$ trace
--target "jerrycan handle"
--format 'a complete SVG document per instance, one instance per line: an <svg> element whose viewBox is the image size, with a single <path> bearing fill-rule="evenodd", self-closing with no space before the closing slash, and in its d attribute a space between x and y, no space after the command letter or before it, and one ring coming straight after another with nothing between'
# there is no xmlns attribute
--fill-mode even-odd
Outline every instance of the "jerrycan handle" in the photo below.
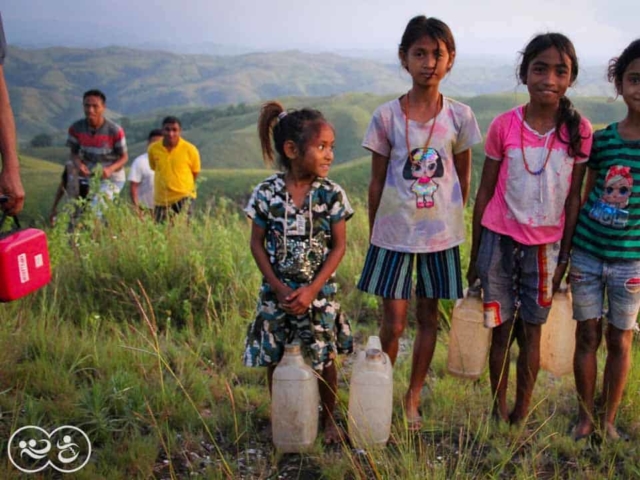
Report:
<svg viewBox="0 0 640 480"><path fill-rule="evenodd" d="M4 211L2 212L2 216L0 219L0 231L1 231L7 216L12 217L14 220L15 226L17 231L21 228L20 225L17 215L9 215ZM0 204L4 204L5 203L9 200L9 196L1 194L0 195Z"/></svg>
<svg viewBox="0 0 640 480"><path fill-rule="evenodd" d="M0 219L0 232L1 232L7 217L9 217L13 219L14 223L14 228L10 231L6 233L9 234L13 232L21 229L20 223L17 216L15 215L9 215L5 212L3 211L1 216ZM6 202L6 196L0 196L0 203L4 203L5 200ZM5 236L5 234L0 234L0 236ZM4 202L3 200L4 197Z"/></svg>
<svg viewBox="0 0 640 480"><path fill-rule="evenodd" d="M477 298L481 296L482 290L480 279L476 279L472 285L470 285L467 291L467 297L473 297Z"/></svg>
<svg viewBox="0 0 640 480"><path fill-rule="evenodd" d="M365 350L371 349L372 348L380 350L382 350L381 341L379 336L369 336Z"/></svg>
<svg viewBox="0 0 640 480"><path fill-rule="evenodd" d="M566 282L566 278L563 278L558 289L557 293L565 294L569 292L570 290L570 285Z"/></svg>

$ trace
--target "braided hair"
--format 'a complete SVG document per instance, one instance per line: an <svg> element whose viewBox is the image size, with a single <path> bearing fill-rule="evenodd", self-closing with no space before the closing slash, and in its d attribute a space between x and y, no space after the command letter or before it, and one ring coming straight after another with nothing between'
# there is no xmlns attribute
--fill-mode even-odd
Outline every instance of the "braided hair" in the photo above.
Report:
<svg viewBox="0 0 640 480"><path fill-rule="evenodd" d="M537 56L549 48L554 48L563 56L568 57L571 63L570 78L572 84L577 79L579 68L578 61L574 46L566 36L560 33L547 33L537 35L530 41L521 53L522 60L518 70L518 77L522 84L527 85L527 74L530 62ZM558 139L568 146L568 152L571 157L578 158L584 158L588 155L581 151L583 137L580 132L581 116L568 97L564 96L560 100L556 120L556 134ZM568 138L563 137L561 128L565 124Z"/></svg>

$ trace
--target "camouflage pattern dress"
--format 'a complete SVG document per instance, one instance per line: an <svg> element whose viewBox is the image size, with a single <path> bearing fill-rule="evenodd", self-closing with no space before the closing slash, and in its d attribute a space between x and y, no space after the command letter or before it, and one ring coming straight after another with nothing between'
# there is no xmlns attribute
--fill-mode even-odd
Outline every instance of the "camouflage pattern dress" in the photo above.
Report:
<svg viewBox="0 0 640 480"><path fill-rule="evenodd" d="M286 189L283 173L278 173L266 179L256 187L244 212L259 226L265 229L265 248L274 271L280 280L294 290L311 282L325 260L332 247L331 225L342 220L347 220L354 214L343 188L327 178L316 178L302 207L298 209L290 198ZM264 278L259 293L256 317L248 328L243 359L245 366L275 366L283 356L285 344L297 340L311 361L313 368L319 371L330 364L337 353L352 352L353 342L349 323L340 310L340 304L334 300L338 287L333 274L311 305L308 312L299 316L288 314L281 309L275 292Z"/></svg>

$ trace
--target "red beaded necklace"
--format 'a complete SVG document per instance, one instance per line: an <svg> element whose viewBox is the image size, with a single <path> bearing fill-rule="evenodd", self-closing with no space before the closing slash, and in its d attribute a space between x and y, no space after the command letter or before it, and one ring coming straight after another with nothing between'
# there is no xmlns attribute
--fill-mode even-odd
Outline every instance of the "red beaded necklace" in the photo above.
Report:
<svg viewBox="0 0 640 480"><path fill-rule="evenodd" d="M528 173L532 175L537 176L541 175L545 170L549 160L556 139L555 132L552 133L553 138L550 146L549 146L545 160L542 166L539 170L535 171L531 170L528 163L526 159L524 147L524 139L525 121L527 108L528 104L523 107L521 126L521 152L525 168Z"/></svg>
<svg viewBox="0 0 640 480"><path fill-rule="evenodd" d="M405 96L405 136L408 155L410 155L411 151L409 137L409 91ZM435 116L426 142L424 148L425 152L429 147L435 127L438 115L442 109L443 99L442 95L440 93L438 101L438 108Z"/></svg>

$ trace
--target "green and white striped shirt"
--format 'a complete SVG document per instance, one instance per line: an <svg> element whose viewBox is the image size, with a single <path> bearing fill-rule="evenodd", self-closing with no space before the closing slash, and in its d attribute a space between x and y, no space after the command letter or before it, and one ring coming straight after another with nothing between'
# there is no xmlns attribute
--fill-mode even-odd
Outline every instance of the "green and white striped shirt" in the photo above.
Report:
<svg viewBox="0 0 640 480"><path fill-rule="evenodd" d="M632 260L640 260L640 141L627 141L621 138L618 129L618 123L614 123L602 130L595 132L592 150L587 166L597 173L595 184L580 212L573 241L573 245L582 249L595 256L609 261Z"/></svg>

